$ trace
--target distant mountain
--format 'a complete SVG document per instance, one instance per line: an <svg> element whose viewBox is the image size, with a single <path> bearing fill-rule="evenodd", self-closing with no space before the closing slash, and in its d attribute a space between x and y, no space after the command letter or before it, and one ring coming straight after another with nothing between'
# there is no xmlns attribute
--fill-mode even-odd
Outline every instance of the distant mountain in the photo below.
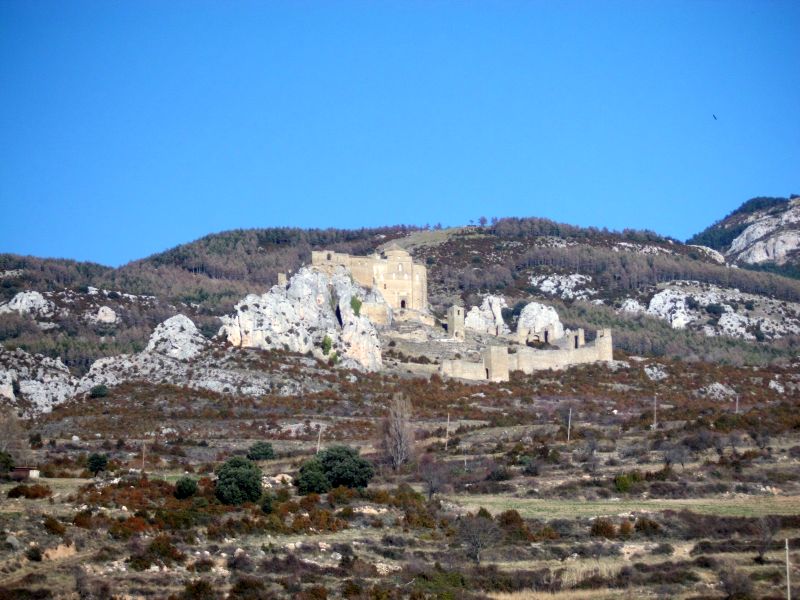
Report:
<svg viewBox="0 0 800 600"><path fill-rule="evenodd" d="M692 237L687 243L706 246L721 252L728 262L742 266L754 267L778 272L792 276L800 276L800 196L793 195L788 198L774 197L761 197L750 199L724 218Z"/></svg>

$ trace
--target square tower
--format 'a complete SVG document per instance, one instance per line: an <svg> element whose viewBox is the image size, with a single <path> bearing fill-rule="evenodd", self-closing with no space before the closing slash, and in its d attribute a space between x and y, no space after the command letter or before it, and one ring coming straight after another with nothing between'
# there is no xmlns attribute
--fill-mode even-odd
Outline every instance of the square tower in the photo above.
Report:
<svg viewBox="0 0 800 600"><path fill-rule="evenodd" d="M452 305L447 311L447 321L448 333L451 337L462 340L465 340L465 312L464 307L457 305Z"/></svg>
<svg viewBox="0 0 800 600"><path fill-rule="evenodd" d="M503 382L509 380L509 363L508 348L505 346L487 346L483 352L483 362L487 380L495 382Z"/></svg>

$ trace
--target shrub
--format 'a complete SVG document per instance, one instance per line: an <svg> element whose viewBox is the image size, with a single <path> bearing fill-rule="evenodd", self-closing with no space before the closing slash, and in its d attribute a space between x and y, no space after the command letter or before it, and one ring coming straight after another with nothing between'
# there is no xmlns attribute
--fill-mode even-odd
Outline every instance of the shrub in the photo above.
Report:
<svg viewBox="0 0 800 600"><path fill-rule="evenodd" d="M343 486L353 488L365 488L374 475L374 468L369 461L359 456L358 450L345 446L334 446L319 453L318 457L323 471L329 482L331 487Z"/></svg>
<svg viewBox="0 0 800 600"><path fill-rule="evenodd" d="M217 596L212 585L207 580L199 579L198 580L187 582L182 593L179 597L182 600L215 600Z"/></svg>
<svg viewBox="0 0 800 600"><path fill-rule="evenodd" d="M359 316L362 305L362 301L356 297L352 295L350 302L351 308L353 309L355 316Z"/></svg>
<svg viewBox="0 0 800 600"><path fill-rule="evenodd" d="M275 455L272 445L268 442L259 441L252 445L248 451L247 458L254 461L261 460L266 460L273 459Z"/></svg>
<svg viewBox="0 0 800 600"><path fill-rule="evenodd" d="M96 386L92 387L89 393L90 398L103 398L108 396L109 390L107 386L101 384Z"/></svg>
<svg viewBox="0 0 800 600"><path fill-rule="evenodd" d="M261 480L262 475L260 469L248 459L241 457L233 457L227 461L216 470L217 478L215 493L216 497L225 504L238 505L247 502L256 502L262 495Z"/></svg>
<svg viewBox="0 0 800 600"><path fill-rule="evenodd" d="M614 524L607 519L597 518L592 524L590 532L593 537L601 537L611 539L615 537L616 530Z"/></svg>
<svg viewBox="0 0 800 600"><path fill-rule="evenodd" d="M178 499L186 499L192 497L197 493L198 487L197 481L190 477L182 477L176 481L174 496Z"/></svg>
<svg viewBox="0 0 800 600"><path fill-rule="evenodd" d="M322 341L321 346L324 355L327 356L330 352L332 348L332 340L327 334Z"/></svg>
<svg viewBox="0 0 800 600"><path fill-rule="evenodd" d="M31 546L26 550L25 555L30 561L35 562L41 562L43 557L42 556L42 552L38 546Z"/></svg>
<svg viewBox="0 0 800 600"><path fill-rule="evenodd" d="M295 480L295 484L298 488L298 492L303 495L314 493L319 494L328 492L331 488L330 482L326 476L321 462L316 457L302 464L300 468L298 476Z"/></svg>
<svg viewBox="0 0 800 600"><path fill-rule="evenodd" d="M103 454L93 453L88 457L87 464L87 468L92 474L96 476L99 472L104 470L107 468L108 460L107 456Z"/></svg>
<svg viewBox="0 0 800 600"><path fill-rule="evenodd" d="M8 498L42 499L52 495L52 490L48 486L39 484L30 485L20 484L9 490L7 494Z"/></svg>
<svg viewBox="0 0 800 600"><path fill-rule="evenodd" d="M0 474L6 473L10 471L14 468L14 464L13 457L8 453L4 451L0 451Z"/></svg>
<svg viewBox="0 0 800 600"><path fill-rule="evenodd" d="M66 527L57 519L50 515L47 515L42 523L44 527L47 532L53 535L63 535L66 531Z"/></svg>
<svg viewBox="0 0 800 600"><path fill-rule="evenodd" d="M661 528L659 524L655 521L649 518L645 517L639 517L636 521L635 526L635 530L640 533L647 536L657 534Z"/></svg>
<svg viewBox="0 0 800 600"><path fill-rule="evenodd" d="M727 600L749 600L755 597L753 593L753 585L747 574L737 570L731 565L726 565L719 574L721 586L725 594Z"/></svg>

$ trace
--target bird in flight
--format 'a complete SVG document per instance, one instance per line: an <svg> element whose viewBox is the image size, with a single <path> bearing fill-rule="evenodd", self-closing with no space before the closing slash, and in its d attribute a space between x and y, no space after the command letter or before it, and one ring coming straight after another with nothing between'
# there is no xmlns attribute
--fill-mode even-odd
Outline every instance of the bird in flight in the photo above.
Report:
<svg viewBox="0 0 800 600"><path fill-rule="evenodd" d="M712 115L714 119L714 120L718 120L715 114L712 114Z"/></svg>

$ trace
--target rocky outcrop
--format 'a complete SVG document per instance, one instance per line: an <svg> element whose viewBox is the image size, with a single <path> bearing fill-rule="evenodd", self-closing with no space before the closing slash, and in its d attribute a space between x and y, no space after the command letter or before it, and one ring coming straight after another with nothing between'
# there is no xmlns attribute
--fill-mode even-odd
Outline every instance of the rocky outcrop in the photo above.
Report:
<svg viewBox="0 0 800 600"><path fill-rule="evenodd" d="M480 307L472 307L467 314L465 318L465 328L482 333L488 333L493 335L506 334L510 332L502 316L502 309L508 308L506 301L502 296L489 295L484 298Z"/></svg>
<svg viewBox="0 0 800 600"><path fill-rule="evenodd" d="M118 315L113 309L107 306L100 306L96 312L90 311L86 313L86 319L92 322L104 324L115 324L118 320Z"/></svg>
<svg viewBox="0 0 800 600"><path fill-rule="evenodd" d="M644 313L647 309L638 300L631 298L626 298L621 304L618 310L619 313L635 314Z"/></svg>
<svg viewBox="0 0 800 600"><path fill-rule="evenodd" d="M542 332L549 328L552 336L551 340L561 339L564 335L564 329L557 312L553 307L534 302L531 302L524 307L519 316L517 327L518 331Z"/></svg>
<svg viewBox="0 0 800 600"><path fill-rule="evenodd" d="M192 320L183 315L179 314L168 319L157 326L148 343L145 352L160 354L164 356L180 360L187 360L192 358L207 346L208 342L197 329Z"/></svg>
<svg viewBox="0 0 800 600"><path fill-rule="evenodd" d="M355 312L360 303L386 304L380 293L357 286L344 268L339 268L330 276L311 268L304 268L292 277L287 287L274 286L267 294L259 295L251 294L235 306L236 314L224 317L220 332L233 346L270 349L283 349L300 353L310 353L324 359L336 353L344 366L374 371L380 369L382 364L378 334L370 319ZM325 355L326 337L331 346Z"/></svg>
<svg viewBox="0 0 800 600"><path fill-rule="evenodd" d="M780 265L785 263L792 252L800 249L800 231L796 228L800 227L800 199L795 199L786 204L786 209L780 212L755 213L748 218L748 225L731 243L726 255L734 258L738 261L751 264L758 264L766 262L773 262Z"/></svg>
<svg viewBox="0 0 800 600"><path fill-rule="evenodd" d="M726 336L749 340L769 340L800 333L800 304L782 301L758 295L743 293L736 289L731 289L689 281L671 282L668 287L657 292L650 301L646 314L667 321L675 330L690 327L709 336Z"/></svg>
<svg viewBox="0 0 800 600"><path fill-rule="evenodd" d="M25 291L17 294L7 303L0 306L0 314L15 312L41 317L48 317L53 315L55 308L55 304L51 301L46 299L40 292L34 291Z"/></svg>
<svg viewBox="0 0 800 600"><path fill-rule="evenodd" d="M726 260L723 254L709 247L701 245L693 245L689 244L688 246L700 252L704 257L713 261L719 264L725 264Z"/></svg>
<svg viewBox="0 0 800 600"><path fill-rule="evenodd" d="M39 354L33 355L19 349L9 351L0 347L0 397L29 414L52 411L53 407L64 402L74 394L77 382L68 369L59 359L52 359Z"/></svg>
<svg viewBox="0 0 800 600"><path fill-rule="evenodd" d="M530 281L531 285L539 289L542 293L553 296L556 296L566 300L586 300L597 294L597 290L590 288L589 285L593 279L589 276L575 273L567 275L545 275L531 276Z"/></svg>

